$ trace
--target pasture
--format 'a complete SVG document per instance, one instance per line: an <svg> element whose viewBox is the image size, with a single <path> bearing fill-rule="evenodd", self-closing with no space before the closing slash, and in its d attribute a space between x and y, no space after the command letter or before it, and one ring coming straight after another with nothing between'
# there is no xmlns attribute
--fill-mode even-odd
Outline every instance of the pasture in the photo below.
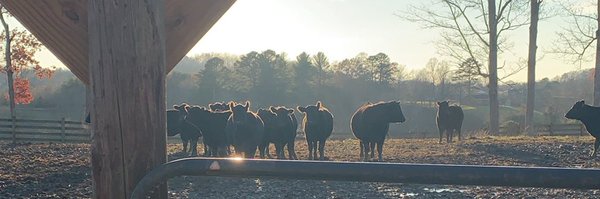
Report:
<svg viewBox="0 0 600 199"><path fill-rule="evenodd" d="M524 197L547 198L593 198L599 194L597 190L577 190L530 188L425 185L407 184L290 180L282 180L261 178L193 177L188 176L169 179L169 197L176 198L323 198L470 198L476 197L493 198L519 198ZM592 136L538 136L534 137L518 136L498 136L477 135L466 136L464 142L449 144L438 144L436 139L389 139L384 146L384 162L488 165L600 168L599 158L589 159L593 140ZM91 198L92 191L91 184L90 144L18 144L14 145L7 142L0 142L0 196L8 198ZM359 161L358 141L354 139L335 139L327 142L325 154L331 161ZM307 159L307 149L305 140L296 140L296 151L299 159ZM180 144L169 144L168 151L170 161L182 157ZM274 155L274 146L270 152ZM199 153L203 152L199 145Z"/></svg>

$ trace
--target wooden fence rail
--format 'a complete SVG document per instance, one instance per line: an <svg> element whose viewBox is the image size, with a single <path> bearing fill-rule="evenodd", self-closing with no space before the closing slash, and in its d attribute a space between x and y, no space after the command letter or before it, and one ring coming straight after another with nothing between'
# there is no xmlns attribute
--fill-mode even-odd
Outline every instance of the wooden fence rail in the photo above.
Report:
<svg viewBox="0 0 600 199"><path fill-rule="evenodd" d="M14 142L59 142L82 143L89 143L91 138L91 134L86 125L83 121L70 121L63 118L59 120L39 120L14 118L8 119L4 118L0 118L0 140L8 140ZM585 135L586 131L584 126L580 124L550 124L546 125L536 125L536 129L539 135ZM350 133L333 132L331 139L345 139L355 137ZM168 137L168 141L178 143L179 137ZM303 135L300 131L297 138L304 139Z"/></svg>
<svg viewBox="0 0 600 199"><path fill-rule="evenodd" d="M8 119L0 118L0 140L11 140L13 143L22 141L31 142L29 141L40 142L88 142L90 139L90 133L83 122L79 121L67 121L64 117L59 120L45 120L23 119L15 118Z"/></svg>

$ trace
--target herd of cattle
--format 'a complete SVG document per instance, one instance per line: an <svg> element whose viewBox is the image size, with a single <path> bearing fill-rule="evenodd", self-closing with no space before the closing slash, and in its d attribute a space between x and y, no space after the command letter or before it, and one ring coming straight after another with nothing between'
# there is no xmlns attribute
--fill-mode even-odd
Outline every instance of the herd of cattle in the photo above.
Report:
<svg viewBox="0 0 600 199"><path fill-rule="evenodd" d="M297 135L299 124L294 113L295 109L285 107L271 107L254 112L250 110L250 103L240 104L233 102L226 103L216 102L205 107L197 106L191 106L185 103L178 105L167 111L167 136L174 136L179 134L182 140L184 152L189 153L193 156L197 155L197 145L199 138L203 137L205 156L212 157L224 157L232 155L231 145L235 153L246 158L254 158L257 149L261 158L273 158L269 152L269 145L274 143L277 159L286 159L284 148L287 147L288 159L298 160L294 145ZM351 128L353 133L360 141L360 156L362 160L374 159L376 147L378 154L377 160L382 161L382 153L384 141L389 130L389 123L400 123L406 121L399 102L395 101L388 102L367 103L358 108L351 119ZM308 148L308 160L325 160L325 141L331 136L333 129L333 115L320 101L313 105L295 108L305 115L300 126L305 135ZM440 144L442 140L442 135L446 132L448 142L452 142L453 135L456 131L460 140L461 127L464 116L462 110L459 106L450 106L448 102L438 102L438 113L437 120L440 133Z"/></svg>
<svg viewBox="0 0 600 199"><path fill-rule="evenodd" d="M292 160L298 159L294 145L299 125L293 109L282 107L271 107L254 112L250 111L250 103L240 104L234 102L226 103L219 102L208 105L208 108L197 106L191 106L187 104L175 105L167 113L167 136L173 136L180 134L185 152L197 157L197 145L199 138L203 137L205 157L224 157L232 155L231 145L235 152L245 158L253 158L258 148L261 158L273 158L269 153L269 144L274 143L277 159L286 159L284 150L287 146L288 158ZM351 129L354 135L360 142L360 159L365 160L374 160L375 146L378 153L377 161L382 161L382 151L385 138L388 133L390 123L401 123L406 121L399 102L395 101L388 102L367 103L358 108L351 119ZM313 160L317 159L324 160L325 141L330 137L333 130L333 114L318 101L316 105L300 106L296 109L304 114L301 128L305 135L309 152L308 159ZM464 117L461 106L449 105L448 101L438 102L438 110L436 120L439 131L439 144L445 132L447 142L451 142L455 132L461 141L461 129ZM595 139L592 157L595 157L600 146L600 107L588 106L583 100L575 103L564 117L581 121L589 132ZM89 113L85 122L90 123Z"/></svg>

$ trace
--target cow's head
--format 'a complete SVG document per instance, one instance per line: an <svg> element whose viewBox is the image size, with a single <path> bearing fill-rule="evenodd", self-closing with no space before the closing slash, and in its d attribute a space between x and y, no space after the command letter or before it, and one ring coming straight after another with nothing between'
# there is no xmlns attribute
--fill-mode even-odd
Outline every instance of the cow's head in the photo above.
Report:
<svg viewBox="0 0 600 199"><path fill-rule="evenodd" d="M297 107L298 110L306 115L306 119L308 123L313 123L318 121L320 117L319 111L320 111L322 107L322 104L319 100L316 105L309 105L305 107L300 107L302 106Z"/></svg>
<svg viewBox="0 0 600 199"><path fill-rule="evenodd" d="M386 109L388 112L390 118L390 122L399 122L401 123L406 121L406 119L404 115L403 114L400 102L396 101L390 101L392 102L388 102L387 105Z"/></svg>
<svg viewBox="0 0 600 199"><path fill-rule="evenodd" d="M245 123L247 123L248 118L248 114L247 113L249 110L250 102L248 101L246 101L245 105L234 103L236 102L231 102L229 103L229 107L232 112L230 119L237 125Z"/></svg>
<svg viewBox="0 0 600 199"><path fill-rule="evenodd" d="M577 102L576 102L570 110L566 113L565 117L569 119L574 119L581 120L583 117L583 112L585 107L585 103L584 100L582 100Z"/></svg>

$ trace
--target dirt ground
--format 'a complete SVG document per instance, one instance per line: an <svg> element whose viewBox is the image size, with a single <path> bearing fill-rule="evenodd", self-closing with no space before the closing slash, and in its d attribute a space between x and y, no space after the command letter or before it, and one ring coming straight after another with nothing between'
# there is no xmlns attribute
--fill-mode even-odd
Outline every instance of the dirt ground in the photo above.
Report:
<svg viewBox="0 0 600 199"><path fill-rule="evenodd" d="M423 185L384 183L369 183L322 181L235 178L219 177L180 177L169 180L169 195L173 198L595 198L600 197L600 190L581 190L463 186ZM500 137L483 136L469 138L459 143L447 144L438 144L436 139L394 139L386 141L383 158L387 162L460 164L483 165L532 166L594 168L600 168L600 158L588 159L592 146L591 136L549 137ZM0 198L87 198L91 196L90 146L86 144L20 144L0 143ZM332 161L358 161L358 142L352 139L327 141L326 156ZM169 159L182 158L181 145L171 144L169 148ZM306 159L307 155L306 144L303 140L296 144L299 158Z"/></svg>

